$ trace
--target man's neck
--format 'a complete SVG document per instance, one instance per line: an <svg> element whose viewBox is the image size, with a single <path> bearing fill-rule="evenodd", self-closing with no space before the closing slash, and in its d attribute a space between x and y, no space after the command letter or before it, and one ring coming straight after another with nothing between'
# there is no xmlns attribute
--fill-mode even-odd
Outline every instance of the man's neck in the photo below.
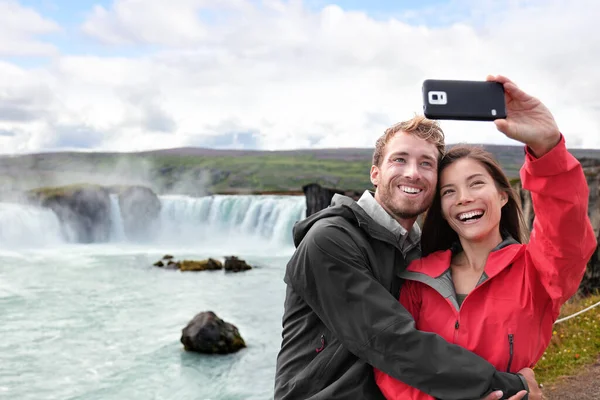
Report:
<svg viewBox="0 0 600 400"><path fill-rule="evenodd" d="M410 232L413 226L417 219L417 217L409 218L402 218L394 214L381 200L377 191L374 196L375 199L384 210L404 228L408 232Z"/></svg>

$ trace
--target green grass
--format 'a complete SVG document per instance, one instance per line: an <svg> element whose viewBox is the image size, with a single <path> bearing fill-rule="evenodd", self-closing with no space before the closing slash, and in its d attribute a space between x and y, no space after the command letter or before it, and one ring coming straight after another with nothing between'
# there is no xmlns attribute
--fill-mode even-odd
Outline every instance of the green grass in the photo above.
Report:
<svg viewBox="0 0 600 400"><path fill-rule="evenodd" d="M101 189L101 186L91 184L82 183L78 184L75 184L58 187L43 187L34 189L29 192L31 194L44 199L57 197L68 196L72 195L75 192L82 189Z"/></svg>
<svg viewBox="0 0 600 400"><path fill-rule="evenodd" d="M559 377L574 375L580 370L595 362L600 354L600 305L569 320L555 325L551 342L544 355L534 369L537 382L546 385L555 382ZM560 318L571 315L600 301L600 293L583 299L577 298L573 299L562 307Z"/></svg>

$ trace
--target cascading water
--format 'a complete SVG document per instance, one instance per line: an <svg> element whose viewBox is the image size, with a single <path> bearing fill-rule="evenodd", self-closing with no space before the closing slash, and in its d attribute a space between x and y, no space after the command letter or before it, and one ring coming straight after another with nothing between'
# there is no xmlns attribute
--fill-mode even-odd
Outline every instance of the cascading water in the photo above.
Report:
<svg viewBox="0 0 600 400"><path fill-rule="evenodd" d="M44 247L56 245L70 240L73 236L72 232L62 225L55 213L51 210L30 205L26 205L14 203L0 203L0 246L11 249L23 247Z"/></svg>
<svg viewBox="0 0 600 400"><path fill-rule="evenodd" d="M295 222L305 217L305 197L299 196L218 195L197 198L177 195L159 196L162 205L161 212L146 240L147 244L172 243L190 245L229 242L243 243L258 242L263 244L288 246L292 244L292 228ZM0 203L0 247L22 246L27 247L48 246L72 242L75 235L66 228L51 210L22 204ZM131 241L126 234L117 195L113 194L111 198L111 230L109 243L126 243Z"/></svg>
<svg viewBox="0 0 600 400"><path fill-rule="evenodd" d="M169 235L188 242L198 239L207 240L216 239L220 240L235 241L252 238L268 242L272 244L292 244L292 228L295 222L305 217L305 198L301 196L218 196L195 198L180 196L161 196L162 208L161 217L161 229L164 235Z"/></svg>
<svg viewBox="0 0 600 400"><path fill-rule="evenodd" d="M117 194L111 194L110 198L111 202L111 226L112 230L110 236L110 242L122 242L126 240L126 235L124 229L123 220L121 216L121 213Z"/></svg>

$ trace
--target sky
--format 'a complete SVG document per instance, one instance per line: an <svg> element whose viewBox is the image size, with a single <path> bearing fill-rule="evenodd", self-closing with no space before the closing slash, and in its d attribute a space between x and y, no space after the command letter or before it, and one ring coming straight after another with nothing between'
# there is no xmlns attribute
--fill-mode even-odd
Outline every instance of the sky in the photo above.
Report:
<svg viewBox="0 0 600 400"><path fill-rule="evenodd" d="M271 150L348 147L370 148L388 126L422 113L421 85L424 79L453 79L484 80L487 74L504 74L549 107L564 135L568 148L600 148L600 35L597 31L600 2L589 0L426 0L422 1L230 0L0 0L0 154L15 154L65 150L126 152L175 147L202 147ZM448 143L519 144L497 131L491 122L441 121Z"/></svg>

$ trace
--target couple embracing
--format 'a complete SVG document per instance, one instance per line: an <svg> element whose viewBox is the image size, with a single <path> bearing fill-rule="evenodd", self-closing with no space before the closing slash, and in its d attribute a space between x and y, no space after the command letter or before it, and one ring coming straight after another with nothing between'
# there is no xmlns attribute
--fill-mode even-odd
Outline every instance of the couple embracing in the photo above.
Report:
<svg viewBox="0 0 600 400"><path fill-rule="evenodd" d="M542 399L532 368L545 352L562 305L576 292L597 241L587 214L588 188L581 164L566 150L565 141L550 111L539 100L522 91L506 77L487 77L504 85L508 118L494 121L499 132L524 144L524 163L520 172L523 188L530 191L536 215L529 235L524 224L520 203L501 168L489 153L474 146L456 145L446 152L443 133L437 124L420 116L392 127L377 141L370 176L376 191L366 191L358 201L336 194L330 207L306 218L294 227L295 252L287 266L284 280L287 284L281 349L276 362L275 393L276 400L375 399L435 399L452 400L485 399ZM418 216L426 211L422 229L415 223Z"/></svg>

